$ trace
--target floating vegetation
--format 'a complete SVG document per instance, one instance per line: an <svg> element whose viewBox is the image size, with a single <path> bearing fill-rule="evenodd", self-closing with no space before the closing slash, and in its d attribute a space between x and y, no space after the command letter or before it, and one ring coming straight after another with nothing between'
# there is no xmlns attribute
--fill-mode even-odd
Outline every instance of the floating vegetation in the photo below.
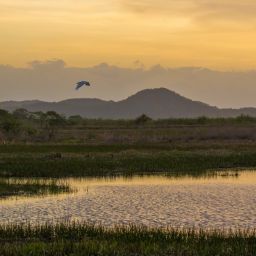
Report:
<svg viewBox="0 0 256 256"><path fill-rule="evenodd" d="M72 191L72 190L69 185L56 180L51 179L53 180L25 179L6 179L2 178L1 180L0 178L0 199L1 199L14 196L28 196L37 195L35 196L50 194L67 193Z"/></svg>

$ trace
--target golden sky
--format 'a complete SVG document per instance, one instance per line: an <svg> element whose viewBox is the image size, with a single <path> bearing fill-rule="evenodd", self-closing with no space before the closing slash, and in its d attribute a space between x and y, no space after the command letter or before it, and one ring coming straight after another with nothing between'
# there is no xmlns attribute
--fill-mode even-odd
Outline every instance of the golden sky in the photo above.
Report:
<svg viewBox="0 0 256 256"><path fill-rule="evenodd" d="M250 0L115 0L0 0L0 30L1 34L0 47L1 64L8 64L16 66L26 66L27 62L34 60L43 60L57 58L64 59L71 66L88 66L103 62L121 66L132 67L137 59L147 67L159 63L164 66L174 67L181 66L200 66L224 70L256 69L256 0Z"/></svg>

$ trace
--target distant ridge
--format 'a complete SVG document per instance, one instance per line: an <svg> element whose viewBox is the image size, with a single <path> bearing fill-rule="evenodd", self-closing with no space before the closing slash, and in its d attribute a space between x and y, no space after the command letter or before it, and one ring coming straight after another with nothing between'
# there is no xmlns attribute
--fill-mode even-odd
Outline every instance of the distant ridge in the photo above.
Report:
<svg viewBox="0 0 256 256"><path fill-rule="evenodd" d="M140 91L124 100L115 102L113 101L106 101L98 99L89 99L85 98L77 99L69 99L58 102L46 102L37 100L25 101L10 101L0 102L0 109L5 109L9 111L12 111L18 108L24 108L32 112L39 111L48 111L52 110L67 116L78 115L89 118L116 119L130 119L135 118L142 114L145 114L155 119L168 118L191 118L203 116L212 117L234 117L243 114L245 115L256 116L256 108L226 109L217 108L198 101L194 101L184 97L170 90L163 88L158 88L156 89L148 89Z"/></svg>

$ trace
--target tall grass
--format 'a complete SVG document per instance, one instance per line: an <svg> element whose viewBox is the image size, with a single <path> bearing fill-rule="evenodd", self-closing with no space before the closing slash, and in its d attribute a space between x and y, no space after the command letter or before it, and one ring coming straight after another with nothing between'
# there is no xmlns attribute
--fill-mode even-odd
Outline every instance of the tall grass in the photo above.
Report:
<svg viewBox="0 0 256 256"><path fill-rule="evenodd" d="M130 175L145 173L165 173L170 175L175 174L193 174L198 175L203 174L209 170L219 170L227 168L241 168L256 167L256 151L228 152L230 151L198 151L194 152L186 151L150 152L141 152L133 151L116 154L109 153L97 154L89 154L69 155L58 158L51 158L40 154L28 155L11 157L5 156L1 158L0 173L0 177L52 177L56 178L65 177L107 176Z"/></svg>
<svg viewBox="0 0 256 256"><path fill-rule="evenodd" d="M22 225L24 226L14 225L0 226L0 255L11 255L15 256L36 255L130 255L152 255L203 256L224 255L241 256L250 255L252 256L256 254L256 231L231 231L227 232L214 230L210 231L196 230L191 229L187 230L181 230L170 228L164 229L150 228L132 225L124 227L105 228L101 226L97 226L84 223L67 223L63 224L38 226Z"/></svg>

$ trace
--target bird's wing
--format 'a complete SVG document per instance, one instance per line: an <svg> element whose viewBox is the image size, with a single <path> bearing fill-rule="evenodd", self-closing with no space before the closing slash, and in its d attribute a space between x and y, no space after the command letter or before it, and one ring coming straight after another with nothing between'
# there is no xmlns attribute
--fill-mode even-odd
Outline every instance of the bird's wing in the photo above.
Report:
<svg viewBox="0 0 256 256"><path fill-rule="evenodd" d="M92 85L87 81L80 81L76 83L76 90L77 90L81 87L85 85L88 86Z"/></svg>
<svg viewBox="0 0 256 256"><path fill-rule="evenodd" d="M76 87L76 91L77 90L84 85L80 83L77 83Z"/></svg>

